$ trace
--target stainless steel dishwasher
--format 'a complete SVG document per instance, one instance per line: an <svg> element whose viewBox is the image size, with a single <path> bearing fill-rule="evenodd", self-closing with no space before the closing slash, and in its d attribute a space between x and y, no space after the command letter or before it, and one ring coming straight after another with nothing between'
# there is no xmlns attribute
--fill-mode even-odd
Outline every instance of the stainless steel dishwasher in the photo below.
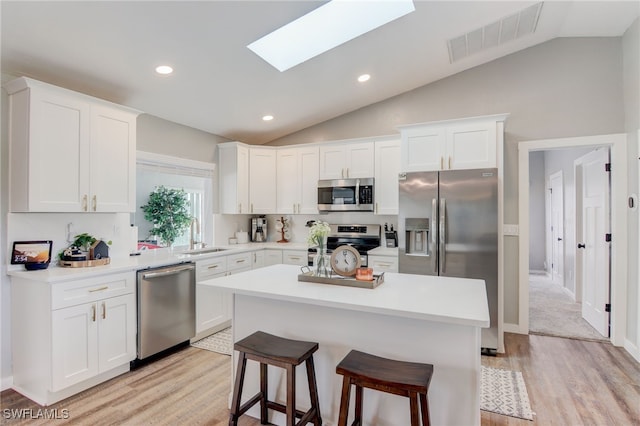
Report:
<svg viewBox="0 0 640 426"><path fill-rule="evenodd" d="M185 342L195 336L195 263L184 263L159 268L137 271L137 304L138 312L137 359L141 360Z"/></svg>

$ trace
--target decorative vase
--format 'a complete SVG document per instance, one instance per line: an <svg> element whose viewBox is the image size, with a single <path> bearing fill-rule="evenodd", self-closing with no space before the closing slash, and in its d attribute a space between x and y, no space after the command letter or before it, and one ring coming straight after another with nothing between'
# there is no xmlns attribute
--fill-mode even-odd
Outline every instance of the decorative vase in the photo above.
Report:
<svg viewBox="0 0 640 426"><path fill-rule="evenodd" d="M317 250L313 260L313 268L315 276L324 277L330 276L330 261L329 257L326 253L326 245L327 239L325 236L322 241L318 244L316 250Z"/></svg>

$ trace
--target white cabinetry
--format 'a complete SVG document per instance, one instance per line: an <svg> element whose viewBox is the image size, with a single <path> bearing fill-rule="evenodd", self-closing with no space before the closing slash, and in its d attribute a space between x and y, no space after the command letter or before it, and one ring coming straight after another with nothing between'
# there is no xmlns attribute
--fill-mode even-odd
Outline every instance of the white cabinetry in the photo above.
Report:
<svg viewBox="0 0 640 426"><path fill-rule="evenodd" d="M320 145L320 179L371 178L374 174L374 146L373 142L347 142L345 143Z"/></svg>
<svg viewBox="0 0 640 426"><path fill-rule="evenodd" d="M136 118L139 112L101 100L34 80L22 77L5 84L9 96L10 124L10 210L16 212L126 212L135 211L135 176Z"/></svg>
<svg viewBox="0 0 640 426"><path fill-rule="evenodd" d="M400 140L393 140L389 141L375 141L375 148L375 213L386 215L398 215L399 196L398 187L398 174L400 171Z"/></svg>
<svg viewBox="0 0 640 426"><path fill-rule="evenodd" d="M202 337L198 334L222 324L230 318L229 304L227 301L228 296L220 290L199 283L203 281L227 275L227 258L224 256L201 260L196 262L196 335L193 340L197 340L211 333L205 333Z"/></svg>
<svg viewBox="0 0 640 426"><path fill-rule="evenodd" d="M284 264L304 266L308 265L308 252L301 250L282 250L282 263Z"/></svg>
<svg viewBox="0 0 640 426"><path fill-rule="evenodd" d="M398 260L397 256L388 256L368 255L368 267L373 268L375 274L379 274L383 272L398 272Z"/></svg>
<svg viewBox="0 0 640 426"><path fill-rule="evenodd" d="M496 115L418 124L398 127L401 131L401 171L405 172L459 169L487 168L497 167L498 162L498 156L502 149L503 123L507 114Z"/></svg>
<svg viewBox="0 0 640 426"><path fill-rule="evenodd" d="M319 148L314 146L295 148L282 148L277 150L277 212L283 214L317 214L317 182L319 178Z"/></svg>
<svg viewBox="0 0 640 426"><path fill-rule="evenodd" d="M265 251L266 250L262 249L261 250L257 250L251 253L252 259L252 264L251 269L257 269L265 266Z"/></svg>
<svg viewBox="0 0 640 426"><path fill-rule="evenodd" d="M276 176L276 151L268 148L250 148L249 163L250 167L249 176L250 214L268 214L276 212L276 189L277 185Z"/></svg>
<svg viewBox="0 0 640 426"><path fill-rule="evenodd" d="M218 144L219 183L220 199L220 211L224 214L246 214L250 213L249 197L249 148L239 143L234 142L230 143Z"/></svg>
<svg viewBox="0 0 640 426"><path fill-rule="evenodd" d="M265 257L264 266L268 266L278 264L282 264L283 262L283 257L282 250L267 249L269 250L265 250Z"/></svg>
<svg viewBox="0 0 640 426"><path fill-rule="evenodd" d="M12 327L13 379L15 389L42 405L48 405L129 370L129 362L136 357L136 339L135 272L127 272L85 279L54 283L43 282L12 276Z"/></svg>

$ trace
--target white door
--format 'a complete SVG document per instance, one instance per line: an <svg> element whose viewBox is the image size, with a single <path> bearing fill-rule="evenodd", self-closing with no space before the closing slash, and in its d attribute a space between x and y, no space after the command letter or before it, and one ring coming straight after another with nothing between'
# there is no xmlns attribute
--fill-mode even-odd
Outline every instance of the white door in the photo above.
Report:
<svg viewBox="0 0 640 426"><path fill-rule="evenodd" d="M350 178L370 178L374 176L374 142L364 142L362 143L347 144L346 149L347 161L345 173L345 177Z"/></svg>
<svg viewBox="0 0 640 426"><path fill-rule="evenodd" d="M375 214L398 215L399 195L398 175L400 171L400 140L388 141L375 142Z"/></svg>
<svg viewBox="0 0 640 426"><path fill-rule="evenodd" d="M318 214L317 201L317 189L319 177L319 151L318 147L306 147L298 149L299 154L298 159L300 186L300 192L297 210L298 214Z"/></svg>
<svg viewBox="0 0 640 426"><path fill-rule="evenodd" d="M263 214L270 214L276 212L276 188L277 184L276 167L276 151L267 149L250 148L249 161L250 168L249 177L250 213Z"/></svg>
<svg viewBox="0 0 640 426"><path fill-rule="evenodd" d="M549 231L551 236L551 264L552 280L556 283L564 286L564 214L563 177L562 170L551 175L549 183L550 213L551 222Z"/></svg>
<svg viewBox="0 0 640 426"><path fill-rule="evenodd" d="M99 327L98 332L98 347L99 371L103 372L127 363L135 358L136 354L136 312L135 299L134 295L130 294L111 298L97 302Z"/></svg>
<svg viewBox="0 0 640 426"><path fill-rule="evenodd" d="M582 212L583 234L583 268L582 274L583 280L582 316L587 321L600 333L605 336L609 336L609 314L604 307L609 303L610 271L610 242L606 242L606 236L610 231L609 200L609 173L605 171L605 164L609 162L609 150L604 147L582 157L583 161Z"/></svg>
<svg viewBox="0 0 640 426"><path fill-rule="evenodd" d="M296 149L281 149L277 151L277 168L276 172L277 176L277 182L276 195L277 207L276 211L281 214L291 214L296 213L296 205L298 202L298 194L300 186L298 179L298 153Z"/></svg>

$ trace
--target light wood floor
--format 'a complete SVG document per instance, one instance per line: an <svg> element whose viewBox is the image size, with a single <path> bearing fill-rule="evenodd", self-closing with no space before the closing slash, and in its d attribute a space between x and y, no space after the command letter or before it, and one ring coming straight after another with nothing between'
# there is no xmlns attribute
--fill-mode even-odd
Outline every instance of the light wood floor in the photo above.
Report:
<svg viewBox="0 0 640 426"><path fill-rule="evenodd" d="M537 414L532 422L485 412L481 413L482 425L640 425L640 365L622 349L613 347L610 343L591 342L535 335L530 336L507 334L505 338L507 355L493 357L482 357L482 365L522 371L528 391L533 411ZM68 411L69 419L56 421L38 420L20 421L5 419L6 409L33 409L34 415L40 407L10 389L1 393L0 424L59 425L222 425L228 422L227 400L230 388L230 357L190 347L166 358L119 377L47 408ZM239 423L244 426L258 425L259 421L244 416Z"/></svg>

